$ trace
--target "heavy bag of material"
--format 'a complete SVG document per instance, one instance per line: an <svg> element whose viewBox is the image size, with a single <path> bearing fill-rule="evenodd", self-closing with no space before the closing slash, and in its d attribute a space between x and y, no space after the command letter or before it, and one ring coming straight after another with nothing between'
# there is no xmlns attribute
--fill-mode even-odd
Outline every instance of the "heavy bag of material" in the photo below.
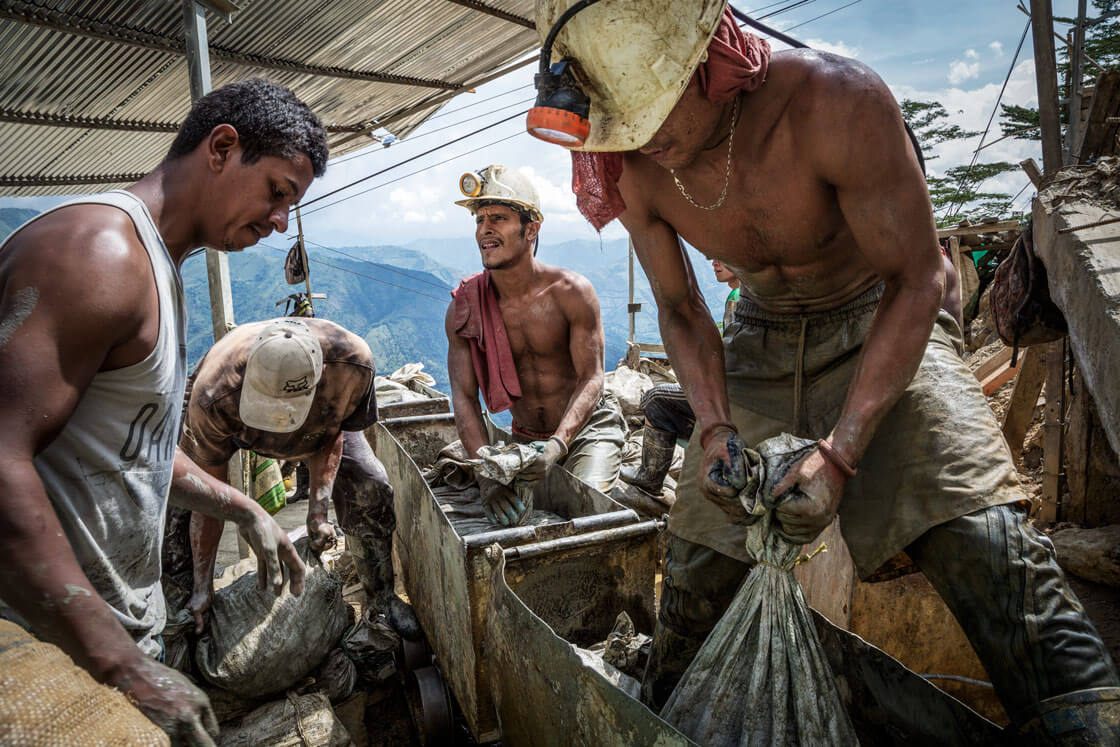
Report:
<svg viewBox="0 0 1120 747"><path fill-rule="evenodd" d="M775 502L771 490L794 463L814 448L816 443L784 434L758 444L757 454L748 454L748 459L761 461L760 489L740 498L755 521L748 528L746 547L756 563L721 620L712 631L661 712L661 716L693 740L708 747L823 745L854 745L859 743L835 687L833 675L820 645L807 602L793 572L801 548L780 537L772 514L778 503L792 498L788 495Z"/></svg>
<svg viewBox="0 0 1120 747"><path fill-rule="evenodd" d="M198 642L195 653L198 670L209 683L245 697L261 697L284 691L314 670L338 642L350 621L350 610L342 596L342 580L333 572L324 567L309 548L307 538L296 542L296 549L306 566L304 589L300 597L293 596L287 583L279 596L257 589L257 572L251 572L216 593L211 607L208 627Z"/></svg>
<svg viewBox="0 0 1120 747"><path fill-rule="evenodd" d="M16 624L0 619L0 745L170 745L168 736L136 708L123 693L97 682L58 647L39 640Z"/></svg>

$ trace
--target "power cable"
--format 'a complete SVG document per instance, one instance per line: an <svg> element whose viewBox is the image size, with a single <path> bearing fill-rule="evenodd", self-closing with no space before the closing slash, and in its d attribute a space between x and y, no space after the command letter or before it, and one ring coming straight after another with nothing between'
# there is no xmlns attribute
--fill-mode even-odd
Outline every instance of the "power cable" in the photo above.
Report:
<svg viewBox="0 0 1120 747"><path fill-rule="evenodd" d="M1003 96L1015 66L1031 24L1032 19L1028 18L1009 68L987 124L981 136L980 142L977 148L973 153L968 167L957 184L956 188L958 192L962 190L970 174L978 159L978 154L983 146L995 116L998 111ZM963 199L958 209L955 198L949 205L942 217L944 219L956 216L964 206ZM958 212L949 212L955 209Z"/></svg>
<svg viewBox="0 0 1120 747"><path fill-rule="evenodd" d="M409 144L433 134L479 120L481 116L471 116L466 119L412 136L403 141L404 144ZM366 149L331 162L332 166L373 154L383 152L385 147L378 149ZM488 111L486 116L514 107L524 105L535 101L535 96L530 98L517 101L511 104Z"/></svg>
<svg viewBox="0 0 1120 747"><path fill-rule="evenodd" d="M419 295L434 300L442 302L446 300L418 290L387 281L332 264L319 259L313 259L308 257L309 261L357 276L365 278L386 285ZM287 250L258 242L258 245L284 254L288 254ZM367 264L373 264L366 261L364 262Z"/></svg>
<svg viewBox="0 0 1120 747"><path fill-rule="evenodd" d="M786 32L791 31L802 26L803 26L857 4L863 0L853 0L853 1L818 16L785 29Z"/></svg>
<svg viewBox="0 0 1120 747"><path fill-rule="evenodd" d="M423 157L443 148L468 138L474 135L526 114L528 109L514 114L501 120L484 126L478 129L416 155L349 183L306 202L299 204L301 209L347 189L405 164Z"/></svg>
<svg viewBox="0 0 1120 747"><path fill-rule="evenodd" d="M408 272L393 267L383 263L375 263L368 259L362 258L342 251L336 248L323 245L306 238L305 235L304 242L335 253L353 260L366 263L375 264L382 269L401 275L417 282L431 286L441 290L451 290L450 286L437 283L418 277L413 276ZM295 234L287 237L290 238L298 238Z"/></svg>
<svg viewBox="0 0 1120 747"><path fill-rule="evenodd" d="M306 216L368 193L436 167L472 154L480 150L528 133L520 128L519 131L477 147L470 150L416 170L376 185L370 188L334 201L302 213ZM381 172L387 171L394 167L389 167Z"/></svg>
<svg viewBox="0 0 1120 747"><path fill-rule="evenodd" d="M797 8L801 6L815 2L815 0L797 0L788 5L758 17L758 20L763 20Z"/></svg>

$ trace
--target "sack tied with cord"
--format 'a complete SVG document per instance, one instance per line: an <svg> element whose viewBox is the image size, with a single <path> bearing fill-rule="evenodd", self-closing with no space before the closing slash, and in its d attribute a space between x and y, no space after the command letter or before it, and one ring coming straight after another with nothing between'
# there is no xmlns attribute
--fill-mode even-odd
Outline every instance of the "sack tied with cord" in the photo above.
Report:
<svg viewBox="0 0 1120 747"><path fill-rule="evenodd" d="M775 499L771 491L791 466L817 445L786 433L758 444L757 451L745 450L752 478L739 497L754 520L747 528L746 548L756 563L717 626L713 629L661 712L661 716L698 743L714 747L746 746L855 745L859 742L835 687L833 675L823 652L802 590L792 571L801 559L800 548L784 539L776 532L774 509L792 496L788 493Z"/></svg>

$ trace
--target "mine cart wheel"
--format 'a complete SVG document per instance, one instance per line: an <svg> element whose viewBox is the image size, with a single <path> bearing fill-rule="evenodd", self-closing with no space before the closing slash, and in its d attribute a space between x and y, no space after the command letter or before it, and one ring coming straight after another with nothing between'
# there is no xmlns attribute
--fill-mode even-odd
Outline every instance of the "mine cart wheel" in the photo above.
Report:
<svg viewBox="0 0 1120 747"><path fill-rule="evenodd" d="M417 669L412 672L419 695L422 714L422 723L417 724L421 737L421 743L425 745L445 745L451 743L454 738L454 727L450 692L438 668L430 666Z"/></svg>
<svg viewBox="0 0 1120 747"><path fill-rule="evenodd" d="M414 641L402 638L400 647L396 652L397 668L402 674L432 666L431 652L425 639Z"/></svg>

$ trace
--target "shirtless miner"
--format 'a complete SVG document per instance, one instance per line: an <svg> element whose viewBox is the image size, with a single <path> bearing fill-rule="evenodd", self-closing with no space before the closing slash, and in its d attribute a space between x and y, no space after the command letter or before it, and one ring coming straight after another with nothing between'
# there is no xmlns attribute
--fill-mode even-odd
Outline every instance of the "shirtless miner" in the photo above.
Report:
<svg viewBox="0 0 1120 747"><path fill-rule="evenodd" d="M480 388L490 412L513 411L513 437L520 443L538 442L543 451L519 477L529 482L540 480L552 465L561 466L596 489L609 490L618 478L626 424L612 398L604 398L604 340L597 297L588 279L574 272L537 261L534 248L543 218L535 189L524 175L500 165L491 165L478 174L465 174L459 186L469 198L458 202L476 216L475 236L485 270L461 282L446 313L445 329L448 340L448 363L457 432L466 451L473 458L489 441L479 401ZM479 476L480 495L489 520L505 525L521 523L530 507L507 486Z"/></svg>
<svg viewBox="0 0 1120 747"><path fill-rule="evenodd" d="M630 234L657 301L662 338L697 418L673 508L659 621L642 691L650 704L661 705L749 570L737 492L743 481L741 449L783 432L819 440L819 448L794 465L777 487L792 494L776 511L780 532L796 544L812 541L836 516L861 578L904 549L945 600L971 641L1015 727L1048 741L1047 725L1085 724L1063 736L1103 743L1120 741L1120 684L1115 666L1056 562L1053 546L1027 522L1027 496L1020 488L1011 455L977 382L955 351L960 326L941 306L944 275L927 188L900 112L888 88L870 69L851 59L802 49L771 55L767 42L741 32L723 2L683 1L674 14L641 13L622 0L603 0L576 13L556 38L553 59L568 59L590 100L590 126L582 152L573 152L573 184L581 210L598 227L618 216ZM681 240L729 267L742 282L740 302L721 340L695 282ZM569 2L538 3L538 31L543 39ZM600 44L596 31L608 27L631 41L630 55Z"/></svg>
<svg viewBox="0 0 1120 747"><path fill-rule="evenodd" d="M316 115L287 89L263 80L249 80L219 88L194 103L162 164L129 188L81 198L42 214L17 230L0 249L0 372L8 384L0 389L0 591L4 616L19 618L35 635L58 646L98 681L119 690L177 743L210 744L217 727L207 697L182 675L158 663L166 614L160 582L160 545L170 488L177 505L238 523L259 559L259 579L279 594L286 564L293 594L300 593L305 568L282 530L257 503L207 474L176 448L186 375L185 306L179 265L198 246L236 252L287 226L289 210L327 166L327 136Z"/></svg>
<svg viewBox="0 0 1120 747"><path fill-rule="evenodd" d="M335 529L328 520L328 504L333 500L335 513L365 592L367 606L386 618L400 634L414 640L421 634L410 607L394 593L392 543L395 520L392 485L362 432L377 420L373 355L364 340L331 321L313 318L283 318L240 325L215 344L200 361L188 385L188 402L180 445L184 453L216 479L226 480L228 462L239 447L267 457L304 460L311 474L306 526L312 550L319 551L335 545ZM212 600L214 565L223 523L197 511L191 519L190 535L194 591L188 606L201 633L203 617Z"/></svg>

